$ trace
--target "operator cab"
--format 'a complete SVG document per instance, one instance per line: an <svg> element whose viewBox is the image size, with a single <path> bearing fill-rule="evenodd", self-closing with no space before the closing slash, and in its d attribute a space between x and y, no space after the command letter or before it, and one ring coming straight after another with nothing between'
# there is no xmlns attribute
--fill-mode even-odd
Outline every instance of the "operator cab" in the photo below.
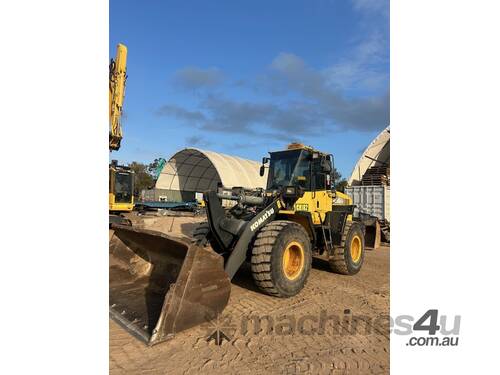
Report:
<svg viewBox="0 0 500 375"><path fill-rule="evenodd" d="M133 188L133 175L128 171L124 171L116 170L114 173L114 187L115 203L128 203L132 202Z"/></svg>
<svg viewBox="0 0 500 375"><path fill-rule="evenodd" d="M109 167L109 195L110 211L114 212L127 211L132 211L134 202L133 196L134 190L134 172L129 167L117 165L116 161L113 160Z"/></svg>
<svg viewBox="0 0 500 375"><path fill-rule="evenodd" d="M322 153L304 145L294 143L289 145L286 151L270 152L271 158L263 158L263 164L261 168L261 175L264 174L265 163L269 162L269 170L267 184L267 190L280 190L286 187L293 186L298 186L304 191L332 190L332 156Z"/></svg>

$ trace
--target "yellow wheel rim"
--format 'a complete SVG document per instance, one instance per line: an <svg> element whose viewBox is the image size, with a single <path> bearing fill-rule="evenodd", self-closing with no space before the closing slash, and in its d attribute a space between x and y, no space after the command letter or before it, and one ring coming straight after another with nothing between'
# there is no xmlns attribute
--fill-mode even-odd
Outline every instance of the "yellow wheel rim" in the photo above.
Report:
<svg viewBox="0 0 500 375"><path fill-rule="evenodd" d="M302 245L298 242L292 240L287 246L284 252L283 257L283 268L285 276L290 280L296 279L302 272L304 265L304 250Z"/></svg>
<svg viewBox="0 0 500 375"><path fill-rule="evenodd" d="M351 258L354 263L356 263L360 260L362 252L362 245L361 238L356 235L352 238L351 242L350 249Z"/></svg>

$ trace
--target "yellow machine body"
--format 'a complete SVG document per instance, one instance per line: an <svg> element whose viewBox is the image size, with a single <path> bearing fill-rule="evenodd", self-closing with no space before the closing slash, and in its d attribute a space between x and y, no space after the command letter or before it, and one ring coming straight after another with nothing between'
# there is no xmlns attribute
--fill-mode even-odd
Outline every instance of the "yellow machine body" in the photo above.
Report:
<svg viewBox="0 0 500 375"><path fill-rule="evenodd" d="M309 191L305 191L302 197L301 197L294 203L293 210L287 209L280 209L279 214L289 216L289 220L300 222L305 226L304 223L303 216L297 216L297 212L307 212L311 214L312 224L316 225L320 225L325 222L325 219L328 212L331 212L334 205L352 205L352 199L347 195L343 193L329 189L320 189L322 190ZM308 146L297 143L293 143L288 146L287 150L305 150L312 153L316 153L318 158L325 157L327 155ZM348 215L347 221L352 221L352 215ZM302 176L298 176L299 181Z"/></svg>
<svg viewBox="0 0 500 375"><path fill-rule="evenodd" d="M111 60L109 68L109 148L110 152L119 150L123 136L121 122L125 92L125 88L127 76L126 72L127 52L127 47L122 44L118 44L115 58ZM119 166L114 161L109 167L109 211L113 213L120 213L132 211L134 206L133 190L134 176L133 171L123 166Z"/></svg>
<svg viewBox="0 0 500 375"><path fill-rule="evenodd" d="M133 210L134 204L134 199L133 195L134 189L134 175L133 171L126 168L127 167L116 166L111 164L109 168L109 211L115 213L129 212Z"/></svg>

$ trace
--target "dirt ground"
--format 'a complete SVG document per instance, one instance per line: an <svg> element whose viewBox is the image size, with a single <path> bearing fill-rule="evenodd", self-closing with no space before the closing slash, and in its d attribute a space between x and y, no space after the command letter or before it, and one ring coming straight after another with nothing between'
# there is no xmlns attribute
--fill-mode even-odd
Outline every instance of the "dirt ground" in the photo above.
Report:
<svg viewBox="0 0 500 375"><path fill-rule="evenodd" d="M111 319L109 324L110 374L225 374L229 373L248 374L389 374L389 247L384 246L376 250L366 252L363 269L356 276L342 276L330 271L325 261L315 260L306 287L298 295L288 299L280 299L263 294L254 286L249 268L243 267L233 279L230 301L219 321L209 323L180 333L172 340L150 347L132 336ZM204 221L204 217L133 217L134 224L172 234L181 234L189 237L197 222ZM222 338L220 345L209 336Z"/></svg>

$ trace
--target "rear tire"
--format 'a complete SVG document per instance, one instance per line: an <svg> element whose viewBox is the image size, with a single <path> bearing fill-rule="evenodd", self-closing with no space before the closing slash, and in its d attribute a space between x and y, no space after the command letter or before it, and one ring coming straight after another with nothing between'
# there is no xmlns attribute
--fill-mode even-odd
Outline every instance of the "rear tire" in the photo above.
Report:
<svg viewBox="0 0 500 375"><path fill-rule="evenodd" d="M311 245L308 234L302 226L294 222L283 220L276 220L263 227L257 235L252 249L251 266L252 275L256 284L263 292L276 297L290 297L300 292L303 288L310 272L312 260Z"/></svg>
<svg viewBox="0 0 500 375"><path fill-rule="evenodd" d="M354 222L346 222L346 223L342 237L340 246L334 248L333 254L329 259L329 264L334 272L346 275L353 275L359 272L362 266L364 260L365 248L364 235L361 224Z"/></svg>

